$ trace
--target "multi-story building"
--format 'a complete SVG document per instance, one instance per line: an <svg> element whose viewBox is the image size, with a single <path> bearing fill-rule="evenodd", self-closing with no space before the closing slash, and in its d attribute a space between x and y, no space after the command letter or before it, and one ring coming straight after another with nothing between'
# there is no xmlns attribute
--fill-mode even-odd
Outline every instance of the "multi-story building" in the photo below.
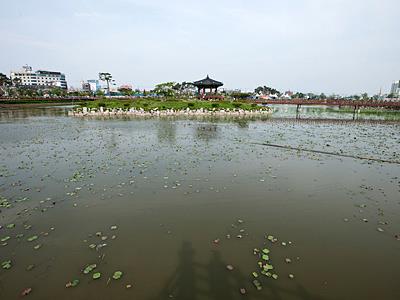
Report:
<svg viewBox="0 0 400 300"><path fill-rule="evenodd" d="M392 85L390 94L396 97L400 97L400 80L395 82Z"/></svg>
<svg viewBox="0 0 400 300"><path fill-rule="evenodd" d="M95 93L101 89L101 86L99 80L92 79L94 80L90 80L84 81L82 83L82 89L85 91Z"/></svg>
<svg viewBox="0 0 400 300"><path fill-rule="evenodd" d="M47 71L43 70L32 71L32 67L28 66L24 66L21 71L12 71L10 77L14 82L18 81L18 85L25 87L38 88L52 88L57 87L67 89L67 82L64 74L60 72Z"/></svg>

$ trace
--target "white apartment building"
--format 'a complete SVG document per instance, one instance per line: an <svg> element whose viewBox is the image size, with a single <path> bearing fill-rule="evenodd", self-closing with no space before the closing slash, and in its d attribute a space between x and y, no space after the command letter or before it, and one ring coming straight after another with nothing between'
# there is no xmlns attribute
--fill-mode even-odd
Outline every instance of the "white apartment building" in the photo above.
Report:
<svg viewBox="0 0 400 300"><path fill-rule="evenodd" d="M390 93L396 97L399 97L400 95L400 80L398 81L397 81L392 84L391 91Z"/></svg>
<svg viewBox="0 0 400 300"><path fill-rule="evenodd" d="M12 71L10 76L14 83L17 78L19 81L19 85L22 86L36 88L48 88L57 87L67 89L67 84L64 73L59 72L47 71L42 70L38 70L34 72L32 71L32 67L28 66L24 66L21 71Z"/></svg>

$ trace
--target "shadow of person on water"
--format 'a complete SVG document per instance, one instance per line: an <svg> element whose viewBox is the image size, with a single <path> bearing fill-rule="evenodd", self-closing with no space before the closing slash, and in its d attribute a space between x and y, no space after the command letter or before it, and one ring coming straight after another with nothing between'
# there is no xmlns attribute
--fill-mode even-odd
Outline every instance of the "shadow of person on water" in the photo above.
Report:
<svg viewBox="0 0 400 300"><path fill-rule="evenodd" d="M195 251L190 242L184 241L178 254L179 258L179 262L177 267L166 283L164 287L156 297L150 300L172 299L183 300L222 300L249 299L259 299L282 300L291 299L296 300L327 300L319 296L311 294L302 286L298 284L295 288L291 289L282 286L276 281L272 279L258 278L262 282L263 290L257 291L252 283L253 278L249 275L245 276L237 267L230 271L226 269L227 263L223 261L220 252L216 250L212 250L211 257L207 264L202 264L195 261ZM239 290L243 287L246 291L246 295L242 295Z"/></svg>

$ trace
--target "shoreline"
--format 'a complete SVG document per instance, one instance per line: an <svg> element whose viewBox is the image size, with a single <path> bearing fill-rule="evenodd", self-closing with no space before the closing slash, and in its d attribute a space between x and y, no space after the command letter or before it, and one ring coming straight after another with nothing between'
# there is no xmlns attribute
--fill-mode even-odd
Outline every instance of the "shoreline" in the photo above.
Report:
<svg viewBox="0 0 400 300"><path fill-rule="evenodd" d="M192 110L188 108L179 110L172 109L160 110L156 109L152 110L145 110L142 108L136 109L132 108L124 110L120 108L118 109L104 109L102 106L98 109L92 109L85 107L81 109L72 110L68 112L68 116L77 117L100 117L121 116L144 117L153 117L176 116L268 116L272 114L272 109L267 108L250 110L238 109L233 110L227 109L218 109L208 110L203 108Z"/></svg>

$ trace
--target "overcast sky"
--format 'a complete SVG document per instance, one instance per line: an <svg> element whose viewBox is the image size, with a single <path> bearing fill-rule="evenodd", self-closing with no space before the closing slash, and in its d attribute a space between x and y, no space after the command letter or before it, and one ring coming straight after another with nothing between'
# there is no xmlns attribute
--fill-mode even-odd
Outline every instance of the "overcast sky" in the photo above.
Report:
<svg viewBox="0 0 400 300"><path fill-rule="evenodd" d="M111 72L118 84L130 84L138 88L151 88L157 83L169 81L193 81L201 79L208 74L215 79L224 82L226 88L239 88L243 90L251 90L260 85L272 86L282 91L289 90L305 92L351 94L365 91L371 94L378 93L380 88L387 93L392 82L400 79L400 0L394 0L159 0L18 0L10 1L0 0L0 72L7 73L29 63L34 69L46 69L65 72L69 85L77 87L82 79L95 79L99 71Z"/></svg>

